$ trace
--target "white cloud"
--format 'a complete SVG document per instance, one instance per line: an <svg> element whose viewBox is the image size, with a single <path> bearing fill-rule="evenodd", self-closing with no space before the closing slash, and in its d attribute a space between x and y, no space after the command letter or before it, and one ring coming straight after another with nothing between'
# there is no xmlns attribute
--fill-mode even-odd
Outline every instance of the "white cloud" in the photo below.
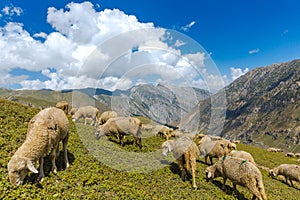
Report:
<svg viewBox="0 0 300 200"><path fill-rule="evenodd" d="M244 70L240 68L236 68L232 67L230 69L231 73L231 77L232 81L238 78L248 72L250 71L248 70L250 69L246 68Z"/></svg>
<svg viewBox="0 0 300 200"><path fill-rule="evenodd" d="M205 65L205 61L209 56L202 50L183 55L179 47L186 45L185 40L173 38L173 43L168 42L168 30L154 27L153 23L141 23L134 15L128 15L117 9L105 9L101 11L96 11L93 4L89 2L77 3L72 2L66 5L65 9L59 9L52 7L48 8L47 22L56 30L47 34L43 32L38 32L32 35L24 29L23 24L11 22L0 28L0 65L1 75L13 84L16 79L23 89L36 89L47 88L55 90L72 88L101 87L108 90L121 89L127 89L133 85L151 81L155 82L159 79L180 84L189 84L203 76L209 77L208 70ZM50 79L45 81L38 80L29 80L24 76L15 77L8 72L16 67L30 71L39 72ZM185 27L190 28L196 23L193 21ZM10 13L11 8L4 11ZM5 85L2 81L0 85ZM132 51L134 47L136 51Z"/></svg>
<svg viewBox="0 0 300 200"><path fill-rule="evenodd" d="M12 17L12 16L17 15L15 16L20 16L23 12L23 10L19 7L15 7L11 4L10 6L5 6L1 11L3 14L4 15Z"/></svg>
<svg viewBox="0 0 300 200"><path fill-rule="evenodd" d="M196 22L194 21L193 21L188 24L182 27L181 26L181 30L185 31L186 32L193 26L194 26Z"/></svg>
<svg viewBox="0 0 300 200"><path fill-rule="evenodd" d="M255 48L257 49L253 49L249 51L249 54L255 54L261 51L260 50L259 48Z"/></svg>

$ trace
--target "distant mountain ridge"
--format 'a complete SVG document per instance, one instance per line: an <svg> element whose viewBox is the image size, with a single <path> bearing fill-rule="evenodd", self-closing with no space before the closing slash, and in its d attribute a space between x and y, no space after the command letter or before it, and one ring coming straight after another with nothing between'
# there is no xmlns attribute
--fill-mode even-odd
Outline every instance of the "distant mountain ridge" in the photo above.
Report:
<svg viewBox="0 0 300 200"><path fill-rule="evenodd" d="M241 140L247 143L251 143L259 145L276 146L283 148L292 150L299 149L300 133L300 60L294 60L294 61L277 64L265 67L257 68L238 78L225 88L227 101L226 118L221 136ZM208 127L210 118L210 99L201 102L196 111L202 115L198 118L193 118L194 122L198 120L198 124L204 129ZM183 125L182 127L187 129L191 128L189 124L194 124L190 122ZM194 112L187 115L188 118L198 113Z"/></svg>

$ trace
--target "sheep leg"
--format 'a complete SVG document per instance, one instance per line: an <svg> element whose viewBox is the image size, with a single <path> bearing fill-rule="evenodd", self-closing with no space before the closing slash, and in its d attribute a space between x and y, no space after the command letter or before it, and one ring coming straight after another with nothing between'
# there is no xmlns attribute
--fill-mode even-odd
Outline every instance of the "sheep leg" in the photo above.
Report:
<svg viewBox="0 0 300 200"><path fill-rule="evenodd" d="M213 157L209 156L210 162L212 166L213 164Z"/></svg>
<svg viewBox="0 0 300 200"><path fill-rule="evenodd" d="M193 188L196 189L197 189L196 180L195 180L196 166L196 159L192 159L191 164L192 174L193 184Z"/></svg>
<svg viewBox="0 0 300 200"><path fill-rule="evenodd" d="M88 124L87 123L87 118L85 116L85 121L84 125Z"/></svg>
<svg viewBox="0 0 300 200"><path fill-rule="evenodd" d="M52 149L50 157L52 162L52 169L54 173L57 173L57 169L55 161L56 159L56 151L58 148L59 142L57 142L55 147Z"/></svg>
<svg viewBox="0 0 300 200"><path fill-rule="evenodd" d="M292 187L294 187L293 183L291 178L289 178L289 180L291 184Z"/></svg>
<svg viewBox="0 0 300 200"><path fill-rule="evenodd" d="M39 160L40 167L39 170L39 174L38 181L41 182L43 181L44 176L44 172L43 168L44 160L42 156Z"/></svg>
<svg viewBox="0 0 300 200"><path fill-rule="evenodd" d="M183 156L181 156L176 160L178 161L178 165L180 169L181 174L181 178L184 182L186 179L186 169L184 167L184 160Z"/></svg>
<svg viewBox="0 0 300 200"><path fill-rule="evenodd" d="M69 164L67 152L67 147L69 135L68 133L65 138L63 140L63 147L64 155L65 165L67 169L69 166Z"/></svg>
<svg viewBox="0 0 300 200"><path fill-rule="evenodd" d="M223 176L223 181L222 190L225 191L226 189L226 185L227 177L225 176Z"/></svg>
<svg viewBox="0 0 300 200"><path fill-rule="evenodd" d="M208 156L207 154L205 157L205 163L209 164L208 163L207 160Z"/></svg>

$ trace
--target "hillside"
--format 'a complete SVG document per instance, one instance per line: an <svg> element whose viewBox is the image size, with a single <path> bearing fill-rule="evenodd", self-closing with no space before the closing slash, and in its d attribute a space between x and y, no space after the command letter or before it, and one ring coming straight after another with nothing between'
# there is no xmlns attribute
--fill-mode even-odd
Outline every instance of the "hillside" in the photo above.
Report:
<svg viewBox="0 0 300 200"><path fill-rule="evenodd" d="M24 184L16 188L11 186L8 180L7 168L7 164L13 154L24 140L27 128L28 122L31 118L39 110L16 103L0 99L0 133L0 199L114 199L229 199L247 200L251 198L251 194L245 188L238 186L238 192L233 192L231 181L227 182L228 193L227 194L221 190L221 177L211 182L206 182L205 177L205 169L207 165L203 163L203 159L199 158L197 165L197 173L196 182L199 187L196 191L193 190L189 181L184 182L180 179L178 166L173 163L152 171L146 170L139 173L120 171L104 164L105 160L95 159L92 155L94 148L101 148L101 144L105 144L106 140L98 141L94 139L95 128L89 126L85 127L80 123L75 126L70 120L70 136L68 148L68 154L71 167L66 170L62 169L63 152L61 152L57 164L59 170L57 174L50 172L51 164L48 156L45 161L45 179L41 184L35 182L37 175L30 173L26 179ZM269 199L284 200L289 200L296 199L300 194L300 190L288 186L279 178L275 180L268 177L267 172L261 169L263 176L266 193ZM238 149L243 149L251 152L257 163L266 167L272 168L282 163L295 163L295 159L286 157L280 153L269 153L260 148L242 144L238 144ZM160 147L163 139L157 137L151 136L147 132L143 132L143 143L144 147L140 149L130 144L133 138L126 137L126 147L119 147L120 151L142 153L160 152ZM110 158L111 155L104 155L104 158ZM300 188L300 184L296 184L296 187ZM125 162L121 167L127 166ZM113 142L110 145L118 145ZM170 157L164 159L170 159Z"/></svg>
<svg viewBox="0 0 300 200"><path fill-rule="evenodd" d="M241 140L244 142L262 146L276 146L290 151L299 152L300 130L300 60L294 60L294 61L258 68L251 71L237 79L225 88L227 101L226 118L225 124L221 135L223 136ZM202 128L208 126L210 118L210 98L205 101L201 102L197 110L187 116L195 115L195 112L201 113L201 117L193 120L200 121ZM189 124L185 124L187 129Z"/></svg>

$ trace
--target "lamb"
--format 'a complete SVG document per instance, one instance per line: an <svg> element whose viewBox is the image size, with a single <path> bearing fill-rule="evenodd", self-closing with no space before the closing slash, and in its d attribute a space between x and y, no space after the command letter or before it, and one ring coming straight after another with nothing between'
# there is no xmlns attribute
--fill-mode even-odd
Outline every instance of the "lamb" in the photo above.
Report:
<svg viewBox="0 0 300 200"><path fill-rule="evenodd" d="M246 160L256 165L256 164L252 155L249 153L245 151L239 150L240 151L236 150L232 150L229 154L229 156L241 158Z"/></svg>
<svg viewBox="0 0 300 200"><path fill-rule="evenodd" d="M233 184L234 189L236 190L236 186L237 184L245 187L249 189L249 190L253 195L252 199L259 198L257 199L267 200L267 197L265 193L263 182L262 175L260 171L254 164L243 159L229 156L224 156L218 160L215 164L206 168L206 178L209 180L218 177L223 177L223 184L222 189L224 190L226 189L225 185L227 179L231 180Z"/></svg>
<svg viewBox="0 0 300 200"><path fill-rule="evenodd" d="M28 172L39 173L35 167L36 161L40 160L39 161L40 167L38 180L42 181L44 177L43 164L44 160L44 156L51 150L50 156L52 163L52 169L55 174L57 170L55 160L58 156L59 150L59 143L62 139L63 145L64 157L66 169L69 165L67 154L68 132L69 123L68 119L65 114L62 110L54 107L50 107L52 108L47 108L41 111L32 118L29 123L26 138L24 142L18 149L12 157L8 164L8 171L9 177L11 184L18 186L23 183L23 181Z"/></svg>
<svg viewBox="0 0 300 200"><path fill-rule="evenodd" d="M141 135L141 130L142 124L140 120L136 118L130 117L117 117L115 118L111 118L104 124L99 126L95 134L97 139L105 135L112 135L116 137L119 141L122 146L124 146L123 139L124 139L126 135L132 135L134 139L134 144L135 144L140 148L142 148Z"/></svg>
<svg viewBox="0 0 300 200"><path fill-rule="evenodd" d="M274 168L269 171L269 175L274 178L275 177L279 175L281 175L285 177L285 181L287 185L288 183L288 179L290 182L292 187L294 187L292 180L294 180L300 182L300 166L299 166L295 164L282 164L277 167Z"/></svg>
<svg viewBox="0 0 300 200"><path fill-rule="evenodd" d="M205 158L205 163L209 163L207 161L208 156L210 159L211 164L213 164L213 158L219 158L225 155L226 155L232 150L236 148L236 144L232 143L229 141L222 138L214 140L209 136L205 135L199 142L199 146L198 147L200 151L199 157L204 156Z"/></svg>
<svg viewBox="0 0 300 200"><path fill-rule="evenodd" d="M169 140L165 141L162 145L162 153L165 157L168 153L169 152L173 152L173 155L176 159L181 172L181 178L185 181L187 177L187 172L191 170L192 170L192 180L193 188L197 190L196 180L195 182L196 164L196 160L199 155L199 150L196 144L188 137L183 137L185 136L181 137L176 140Z"/></svg>
<svg viewBox="0 0 300 200"><path fill-rule="evenodd" d="M92 126L96 126L97 124L97 118L99 114L99 110L96 108L92 106L85 106L78 108L78 109L72 117L73 122L75 122L81 118L84 118L85 122L84 123L86 126L87 122L87 118L90 118L92 121L90 125Z"/></svg>
<svg viewBox="0 0 300 200"><path fill-rule="evenodd" d="M107 120L111 118L117 117L117 113L114 111L106 111L102 113L98 121L101 126L103 124L106 123Z"/></svg>
<svg viewBox="0 0 300 200"><path fill-rule="evenodd" d="M55 107L61 109L66 113L64 114L68 114L68 105L69 105L67 101L61 101L57 102L57 103Z"/></svg>

